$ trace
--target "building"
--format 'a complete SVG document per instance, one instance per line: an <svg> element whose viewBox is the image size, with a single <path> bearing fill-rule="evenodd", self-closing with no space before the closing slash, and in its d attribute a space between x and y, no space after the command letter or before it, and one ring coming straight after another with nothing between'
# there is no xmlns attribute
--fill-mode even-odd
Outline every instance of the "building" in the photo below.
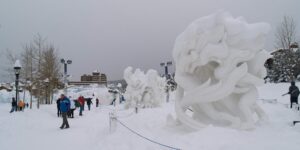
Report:
<svg viewBox="0 0 300 150"><path fill-rule="evenodd" d="M69 85L85 85L96 84L103 85L107 86L107 78L106 74L101 73L97 70L96 69L93 73L92 71L92 75L89 75L85 74L81 76L81 80L79 81L73 81L69 82Z"/></svg>

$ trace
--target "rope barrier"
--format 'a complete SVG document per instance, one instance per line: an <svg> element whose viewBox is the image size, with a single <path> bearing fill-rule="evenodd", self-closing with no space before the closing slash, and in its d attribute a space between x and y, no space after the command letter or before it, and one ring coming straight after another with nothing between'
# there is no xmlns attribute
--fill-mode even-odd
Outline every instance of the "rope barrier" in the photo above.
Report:
<svg viewBox="0 0 300 150"><path fill-rule="evenodd" d="M146 137L133 130L127 126L119 120L116 118L116 121L122 125L124 127L133 133L144 139L149 141L155 144L168 148L175 150L181 150L181 149L170 146L157 142Z"/></svg>

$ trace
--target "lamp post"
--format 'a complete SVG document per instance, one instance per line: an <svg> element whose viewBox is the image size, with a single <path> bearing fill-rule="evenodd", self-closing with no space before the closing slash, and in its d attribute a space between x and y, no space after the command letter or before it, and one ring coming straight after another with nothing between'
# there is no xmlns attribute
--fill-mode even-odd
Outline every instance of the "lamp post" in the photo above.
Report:
<svg viewBox="0 0 300 150"><path fill-rule="evenodd" d="M64 80L64 83L65 89L64 93L67 94L67 83L68 85L67 76L68 78L67 70L67 66L68 64L72 64L72 60L69 60L61 59L61 62L64 66L64 76L63 74L64 78L63 76Z"/></svg>
<svg viewBox="0 0 300 150"><path fill-rule="evenodd" d="M46 89L45 87L45 103L48 104L50 104L50 102L48 103L48 90L49 84L49 80L47 77L44 81Z"/></svg>
<svg viewBox="0 0 300 150"><path fill-rule="evenodd" d="M34 84L32 88L31 87L31 92L35 92L37 88L36 87ZM37 108L39 108L39 100L37 98ZM30 107L32 108L32 98L30 104L31 106ZM32 94L31 95L32 97Z"/></svg>
<svg viewBox="0 0 300 150"><path fill-rule="evenodd" d="M167 80L168 79L170 78L168 70L168 66L171 66L172 65L172 61L167 61L169 62L163 62L159 64L161 65L159 66L164 67L165 72L165 76Z"/></svg>
<svg viewBox="0 0 300 150"><path fill-rule="evenodd" d="M292 49L295 53L297 51L299 47L297 42L295 42L290 45L290 49Z"/></svg>
<svg viewBox="0 0 300 150"><path fill-rule="evenodd" d="M167 81L171 78L168 71L168 66L171 66L172 65L172 61L166 61L168 62L163 62L159 64L161 65L159 66L164 67L165 71L165 75L163 76L165 76ZM166 98L166 102L169 102L169 87L167 84L166 89L166 95L167 93Z"/></svg>
<svg viewBox="0 0 300 150"><path fill-rule="evenodd" d="M19 82L19 78L21 67L20 61L18 60L17 59L14 65L14 69L16 77L15 83L16 89L16 101L18 104L19 94L19 87L18 86Z"/></svg>

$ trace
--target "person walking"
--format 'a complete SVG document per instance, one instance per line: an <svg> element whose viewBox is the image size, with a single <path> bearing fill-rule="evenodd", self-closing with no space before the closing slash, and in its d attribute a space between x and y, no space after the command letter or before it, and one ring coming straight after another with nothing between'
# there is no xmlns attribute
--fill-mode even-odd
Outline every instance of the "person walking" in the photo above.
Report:
<svg viewBox="0 0 300 150"><path fill-rule="evenodd" d="M287 93L283 95L290 94L290 108L292 108L294 102L295 103L298 105L298 95L299 97L300 92L298 87L296 86L294 81L292 81L291 83L291 87L290 85L289 89L288 93ZM298 110L299 110L299 106L298 106Z"/></svg>
<svg viewBox="0 0 300 150"><path fill-rule="evenodd" d="M99 100L100 99L96 98L96 107L100 106L99 105Z"/></svg>
<svg viewBox="0 0 300 150"><path fill-rule="evenodd" d="M63 94L61 94L60 101L60 110L62 115L63 121L62 125L61 125L60 129L68 128L70 127L67 119L67 114L70 109L70 100Z"/></svg>
<svg viewBox="0 0 300 150"><path fill-rule="evenodd" d="M80 96L78 99L78 101L80 105L79 116L82 116L82 112L84 108L84 106L85 100L83 96Z"/></svg>
<svg viewBox="0 0 300 150"><path fill-rule="evenodd" d="M21 111L24 111L25 107L25 103L22 99L21 101Z"/></svg>
<svg viewBox="0 0 300 150"><path fill-rule="evenodd" d="M17 103L15 98L13 96L11 104L12 106L10 113L11 113L17 110Z"/></svg>
<svg viewBox="0 0 300 150"><path fill-rule="evenodd" d="M87 98L86 100L88 107L89 112L90 111L91 105L92 103L93 105L92 100L92 98Z"/></svg>
<svg viewBox="0 0 300 150"><path fill-rule="evenodd" d="M60 117L61 116L60 105L61 98L59 98L56 100L57 108L57 116Z"/></svg>
<svg viewBox="0 0 300 150"><path fill-rule="evenodd" d="M74 110L76 109L75 102L74 100L70 100L70 107L69 116L70 118L74 118Z"/></svg>
<svg viewBox="0 0 300 150"><path fill-rule="evenodd" d="M18 109L19 111L23 111L23 105L24 107L23 102L22 100L19 100L17 106L18 104Z"/></svg>

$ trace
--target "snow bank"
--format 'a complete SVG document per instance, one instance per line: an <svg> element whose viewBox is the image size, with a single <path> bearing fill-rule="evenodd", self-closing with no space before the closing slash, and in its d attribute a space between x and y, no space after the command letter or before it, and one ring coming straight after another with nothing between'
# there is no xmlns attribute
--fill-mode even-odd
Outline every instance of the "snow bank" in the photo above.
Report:
<svg viewBox="0 0 300 150"><path fill-rule="evenodd" d="M12 97L15 97L16 96L15 93L16 95L15 91L8 92L7 90L0 90L0 103L10 103L12 99ZM25 91L25 94L24 92L20 92L19 95L19 97L22 101L24 98L24 102L26 103L28 102L29 104L30 98L30 93L29 91Z"/></svg>

